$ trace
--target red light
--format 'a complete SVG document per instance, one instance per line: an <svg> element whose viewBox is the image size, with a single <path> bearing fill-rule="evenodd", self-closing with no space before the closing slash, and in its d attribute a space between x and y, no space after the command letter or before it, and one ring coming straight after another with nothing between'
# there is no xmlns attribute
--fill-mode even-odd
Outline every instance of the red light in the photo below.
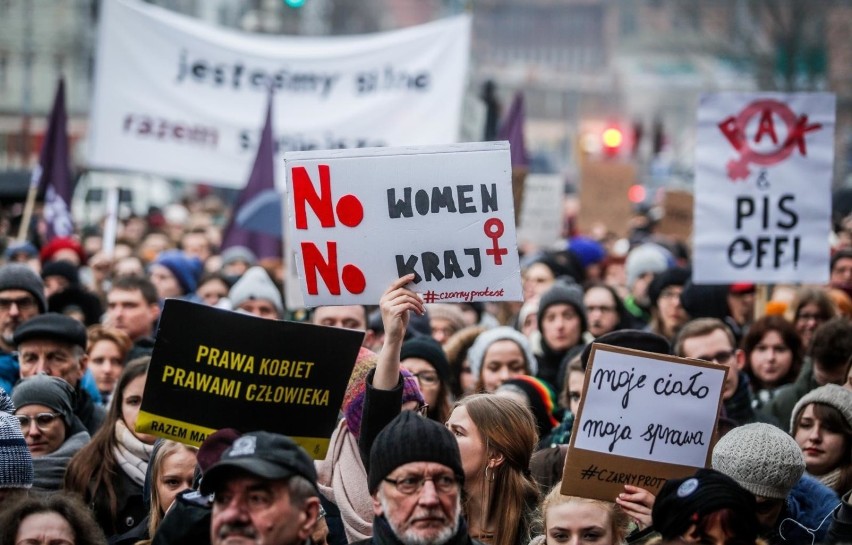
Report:
<svg viewBox="0 0 852 545"><path fill-rule="evenodd" d="M628 190L628 199L633 203L640 203L644 201L646 197L646 191L643 185L633 184Z"/></svg>
<svg viewBox="0 0 852 545"><path fill-rule="evenodd" d="M614 148L618 148L623 142L623 135L620 129L610 127L602 132L601 136L603 145L607 148L613 149Z"/></svg>

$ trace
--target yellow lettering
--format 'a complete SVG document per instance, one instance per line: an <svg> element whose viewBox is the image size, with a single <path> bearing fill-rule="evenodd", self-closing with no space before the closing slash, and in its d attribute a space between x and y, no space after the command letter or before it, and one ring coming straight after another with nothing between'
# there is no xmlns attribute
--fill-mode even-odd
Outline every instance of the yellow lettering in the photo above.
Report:
<svg viewBox="0 0 852 545"><path fill-rule="evenodd" d="M196 362L200 362L202 358L208 354L209 353L209 349L210 348L205 345L199 345L197 354L196 358Z"/></svg>
<svg viewBox="0 0 852 545"><path fill-rule="evenodd" d="M175 372L175 368L174 367L166 364L163 371L162 382L166 382L169 377L173 376Z"/></svg>

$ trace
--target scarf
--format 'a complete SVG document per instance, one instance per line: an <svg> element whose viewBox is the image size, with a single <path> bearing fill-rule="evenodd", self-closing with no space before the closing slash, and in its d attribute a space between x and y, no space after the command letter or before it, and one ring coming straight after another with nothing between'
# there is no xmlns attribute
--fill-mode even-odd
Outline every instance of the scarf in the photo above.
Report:
<svg viewBox="0 0 852 545"><path fill-rule="evenodd" d="M141 487L144 483L148 462L154 446L146 444L141 441L128 429L123 420L118 420L115 425L115 437L117 441L117 446L113 449L113 453L122 471L135 483Z"/></svg>
<svg viewBox="0 0 852 545"><path fill-rule="evenodd" d="M400 539L394 534L392 529L384 516L376 516L374 521L373 528L374 533L373 538L373 543L380 545L402 545ZM464 518L460 518L458 531L444 545L468 545L474 541L468 535L468 530Z"/></svg>
<svg viewBox="0 0 852 545"><path fill-rule="evenodd" d="M63 489L63 481L66 468L71 458L84 446L89 442L90 437L87 431L82 430L66 439L57 450L44 456L33 458L34 480L32 489L44 491L54 491Z"/></svg>
<svg viewBox="0 0 852 545"><path fill-rule="evenodd" d="M837 488L840 478L841 468L839 467L821 476L812 476L825 485L833 490L837 491ZM847 491L838 491L841 494Z"/></svg>
<svg viewBox="0 0 852 545"><path fill-rule="evenodd" d="M318 487L321 494L339 508L348 543L371 538L373 534L373 506L367 483L367 474L361 459L357 441L346 425L346 421L341 419L331 438L328 453L325 459L315 461L318 477Z"/></svg>

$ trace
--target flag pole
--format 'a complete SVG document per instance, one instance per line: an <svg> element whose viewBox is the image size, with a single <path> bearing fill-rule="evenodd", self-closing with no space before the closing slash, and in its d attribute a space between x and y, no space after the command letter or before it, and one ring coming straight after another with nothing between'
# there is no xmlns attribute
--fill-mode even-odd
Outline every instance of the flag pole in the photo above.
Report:
<svg viewBox="0 0 852 545"><path fill-rule="evenodd" d="M26 240L29 226L31 220L38 191L38 184L30 184L28 191L23 213L17 237L17 242L22 242Z"/></svg>

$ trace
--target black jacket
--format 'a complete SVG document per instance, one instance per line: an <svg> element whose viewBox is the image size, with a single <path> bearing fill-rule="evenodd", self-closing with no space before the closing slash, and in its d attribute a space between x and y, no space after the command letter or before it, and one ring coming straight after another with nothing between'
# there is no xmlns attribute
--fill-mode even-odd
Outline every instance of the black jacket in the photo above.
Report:
<svg viewBox="0 0 852 545"><path fill-rule="evenodd" d="M402 543L396 536L383 516L379 516L375 518L373 525L373 535L371 538L355 542L349 545L402 545ZM469 537L464 519L460 516L458 532L444 545L483 545L482 543Z"/></svg>

